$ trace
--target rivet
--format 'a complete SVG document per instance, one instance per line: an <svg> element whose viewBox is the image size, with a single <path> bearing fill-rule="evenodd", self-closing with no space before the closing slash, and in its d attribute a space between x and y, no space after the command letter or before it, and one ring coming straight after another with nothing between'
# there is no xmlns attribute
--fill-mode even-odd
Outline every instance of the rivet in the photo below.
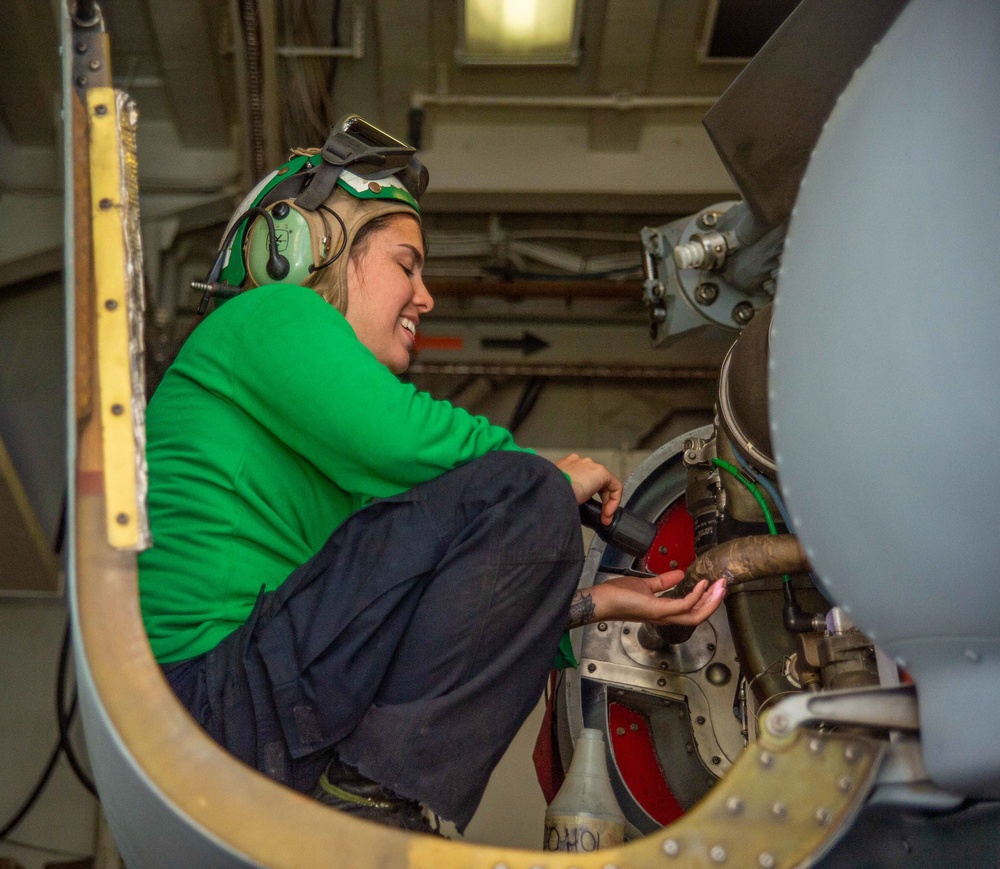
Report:
<svg viewBox="0 0 1000 869"><path fill-rule="evenodd" d="M626 731L624 727L618 727L616 731L617 735L622 736L624 736Z"/></svg>
<svg viewBox="0 0 1000 869"><path fill-rule="evenodd" d="M813 738L808 741L808 747L809 751L813 754L820 754L823 749L823 742L819 739Z"/></svg>
<svg viewBox="0 0 1000 869"><path fill-rule="evenodd" d="M634 722L630 724L630 730L633 732L638 732L640 726L636 723Z"/></svg>
<svg viewBox="0 0 1000 869"><path fill-rule="evenodd" d="M779 801L773 804L771 810L772 815L779 820L787 816L787 808L785 804Z"/></svg>
<svg viewBox="0 0 1000 869"><path fill-rule="evenodd" d="M788 730L790 722L787 716L782 713L774 713L768 721L769 727L775 734L784 734Z"/></svg>
<svg viewBox="0 0 1000 869"><path fill-rule="evenodd" d="M508 865L504 863L499 863L495 864L494 869L509 869Z"/></svg>
<svg viewBox="0 0 1000 869"><path fill-rule="evenodd" d="M824 807L818 807L814 814L814 818L819 825L824 825L828 822L830 815L828 810Z"/></svg>
<svg viewBox="0 0 1000 869"><path fill-rule="evenodd" d="M602 622L598 624L598 630L604 632L602 631L606 631L608 626L606 622Z"/></svg>
<svg viewBox="0 0 1000 869"><path fill-rule="evenodd" d="M672 569L677 569L679 565L679 564L677 560L671 560L668 566Z"/></svg>
<svg viewBox="0 0 1000 869"><path fill-rule="evenodd" d="M759 763L764 768L772 768L774 761L774 757L770 752L764 751L759 755Z"/></svg>
<svg viewBox="0 0 1000 869"><path fill-rule="evenodd" d="M709 854L713 862L720 864L725 862L728 856L725 848L720 845L715 845L710 850Z"/></svg>
<svg viewBox="0 0 1000 869"><path fill-rule="evenodd" d="M107 114L108 110L107 106L103 104L100 104L95 107L95 114L100 116L104 116Z"/></svg>
<svg viewBox="0 0 1000 869"><path fill-rule="evenodd" d="M665 687L666 683L666 679L662 677L660 677L657 681L657 685L660 687Z"/></svg>
<svg viewBox="0 0 1000 869"><path fill-rule="evenodd" d="M697 724L701 725L705 725L706 719L704 716L698 716L696 719Z"/></svg>
<svg viewBox="0 0 1000 869"><path fill-rule="evenodd" d="M762 852L758 858L758 865L763 869L772 869L777 864L774 856L767 852Z"/></svg>
<svg viewBox="0 0 1000 869"><path fill-rule="evenodd" d="M84 42L79 42L74 45L75 50L78 54L82 54L86 53L87 49L87 44Z"/></svg>
<svg viewBox="0 0 1000 869"><path fill-rule="evenodd" d="M668 838L663 842L662 849L667 856L677 856L680 852L680 846L677 840Z"/></svg>
<svg viewBox="0 0 1000 869"><path fill-rule="evenodd" d="M666 555L668 551L668 549L665 545L661 545L658 550L660 555Z"/></svg>
<svg viewBox="0 0 1000 869"><path fill-rule="evenodd" d="M373 181L368 184L368 189L373 193L377 194L381 192L382 186L376 182Z"/></svg>
<svg viewBox="0 0 1000 869"><path fill-rule="evenodd" d="M118 403L112 404L110 410L113 415L122 415L124 412L124 406Z"/></svg>
<svg viewBox="0 0 1000 869"><path fill-rule="evenodd" d="M102 198L99 203L99 207L103 210L107 210L112 208L114 203L110 198Z"/></svg>
<svg viewBox="0 0 1000 869"><path fill-rule="evenodd" d="M847 794L851 790L852 784L852 779L848 776L845 775L838 778L836 783L839 790Z"/></svg>
<svg viewBox="0 0 1000 869"><path fill-rule="evenodd" d="M100 61L95 59L95 60L90 61L88 65L91 70L96 71L100 69L101 65Z"/></svg>
<svg viewBox="0 0 1000 869"><path fill-rule="evenodd" d="M852 763L857 760L859 756L859 752L856 746L852 745L847 745L844 750L844 757L847 762Z"/></svg>
<svg viewBox="0 0 1000 869"><path fill-rule="evenodd" d="M614 864L609 864L611 863L604 865L603 869L618 869L618 867Z"/></svg>
<svg viewBox="0 0 1000 869"><path fill-rule="evenodd" d="M276 174L278 175L282 175L286 174L289 170L289 167L285 166L278 170Z"/></svg>
<svg viewBox="0 0 1000 869"><path fill-rule="evenodd" d="M631 631L629 627L624 627L623 630L623 634L625 635L629 635Z"/></svg>
<svg viewBox="0 0 1000 869"><path fill-rule="evenodd" d="M124 513L118 513L116 517L116 522L120 525L124 525L128 524L129 520L128 514Z"/></svg>
<svg viewBox="0 0 1000 869"><path fill-rule="evenodd" d="M587 666L588 672L592 673L596 671L597 668L595 664L592 663Z"/></svg>
<svg viewBox="0 0 1000 869"><path fill-rule="evenodd" d="M975 650L970 648L965 650L964 654L967 660L971 662L976 663L981 660L981 656L979 652Z"/></svg>
<svg viewBox="0 0 1000 869"><path fill-rule="evenodd" d="M714 651L716 647L714 643L707 643L706 647L708 651Z"/></svg>
<svg viewBox="0 0 1000 869"><path fill-rule="evenodd" d="M721 758L718 756L712 756L711 761L712 765L719 765L721 762Z"/></svg>
<svg viewBox="0 0 1000 869"><path fill-rule="evenodd" d="M743 811L744 805L742 799L737 796L733 795L727 798L725 804L726 809L730 814L737 815Z"/></svg>
<svg viewBox="0 0 1000 869"><path fill-rule="evenodd" d="M78 87L84 87L88 84L88 79L86 75L80 75L76 77L75 82Z"/></svg>
<svg viewBox="0 0 1000 869"><path fill-rule="evenodd" d="M693 754L694 749L692 744L690 743L686 743L685 745L685 749L687 754Z"/></svg>
<svg viewBox="0 0 1000 869"><path fill-rule="evenodd" d="M111 311L116 310L118 306L118 302L113 299L106 300L104 305L107 310Z"/></svg>

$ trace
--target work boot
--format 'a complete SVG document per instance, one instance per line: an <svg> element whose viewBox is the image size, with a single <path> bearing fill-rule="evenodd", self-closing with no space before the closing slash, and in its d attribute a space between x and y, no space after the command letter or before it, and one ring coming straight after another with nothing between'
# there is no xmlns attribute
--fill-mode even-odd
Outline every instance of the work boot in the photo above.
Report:
<svg viewBox="0 0 1000 869"><path fill-rule="evenodd" d="M358 817L401 829L438 835L443 835L429 821L418 802L402 798L375 782L364 777L355 769L341 762L335 756L321 775L311 796L319 802Z"/></svg>

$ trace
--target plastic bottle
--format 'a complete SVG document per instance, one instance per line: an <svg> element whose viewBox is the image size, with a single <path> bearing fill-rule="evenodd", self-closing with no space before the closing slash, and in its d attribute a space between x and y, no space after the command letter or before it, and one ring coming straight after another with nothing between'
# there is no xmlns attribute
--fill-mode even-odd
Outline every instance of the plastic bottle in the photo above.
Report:
<svg viewBox="0 0 1000 869"><path fill-rule="evenodd" d="M603 736L600 730L585 727L577 740L572 761L563 784L546 811L543 849L549 851L587 852L623 844L625 820L614 795L607 769Z"/></svg>

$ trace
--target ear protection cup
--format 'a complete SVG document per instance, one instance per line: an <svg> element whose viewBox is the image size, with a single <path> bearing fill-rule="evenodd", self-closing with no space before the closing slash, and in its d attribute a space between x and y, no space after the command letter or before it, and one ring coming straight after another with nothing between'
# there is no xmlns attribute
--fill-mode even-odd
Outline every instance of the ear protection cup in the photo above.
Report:
<svg viewBox="0 0 1000 869"><path fill-rule="evenodd" d="M331 241L339 243L339 227L337 231L338 239L331 240L331 230L322 214L301 210L290 201L281 201L267 208L273 220L277 253L287 261L286 269L276 268L271 249L271 234L265 221L260 219L253 221L244 244L244 260L251 286L264 286L280 282L308 286L314 281L314 269L322 263L331 247Z"/></svg>

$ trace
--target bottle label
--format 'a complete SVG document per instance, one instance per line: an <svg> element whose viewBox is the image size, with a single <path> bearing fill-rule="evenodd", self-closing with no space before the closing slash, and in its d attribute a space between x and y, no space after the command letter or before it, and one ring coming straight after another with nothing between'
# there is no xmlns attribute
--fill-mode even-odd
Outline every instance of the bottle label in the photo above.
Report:
<svg viewBox="0 0 1000 869"><path fill-rule="evenodd" d="M543 850L548 851L589 852L624 844L624 826L619 822L577 815L552 815L546 817Z"/></svg>

